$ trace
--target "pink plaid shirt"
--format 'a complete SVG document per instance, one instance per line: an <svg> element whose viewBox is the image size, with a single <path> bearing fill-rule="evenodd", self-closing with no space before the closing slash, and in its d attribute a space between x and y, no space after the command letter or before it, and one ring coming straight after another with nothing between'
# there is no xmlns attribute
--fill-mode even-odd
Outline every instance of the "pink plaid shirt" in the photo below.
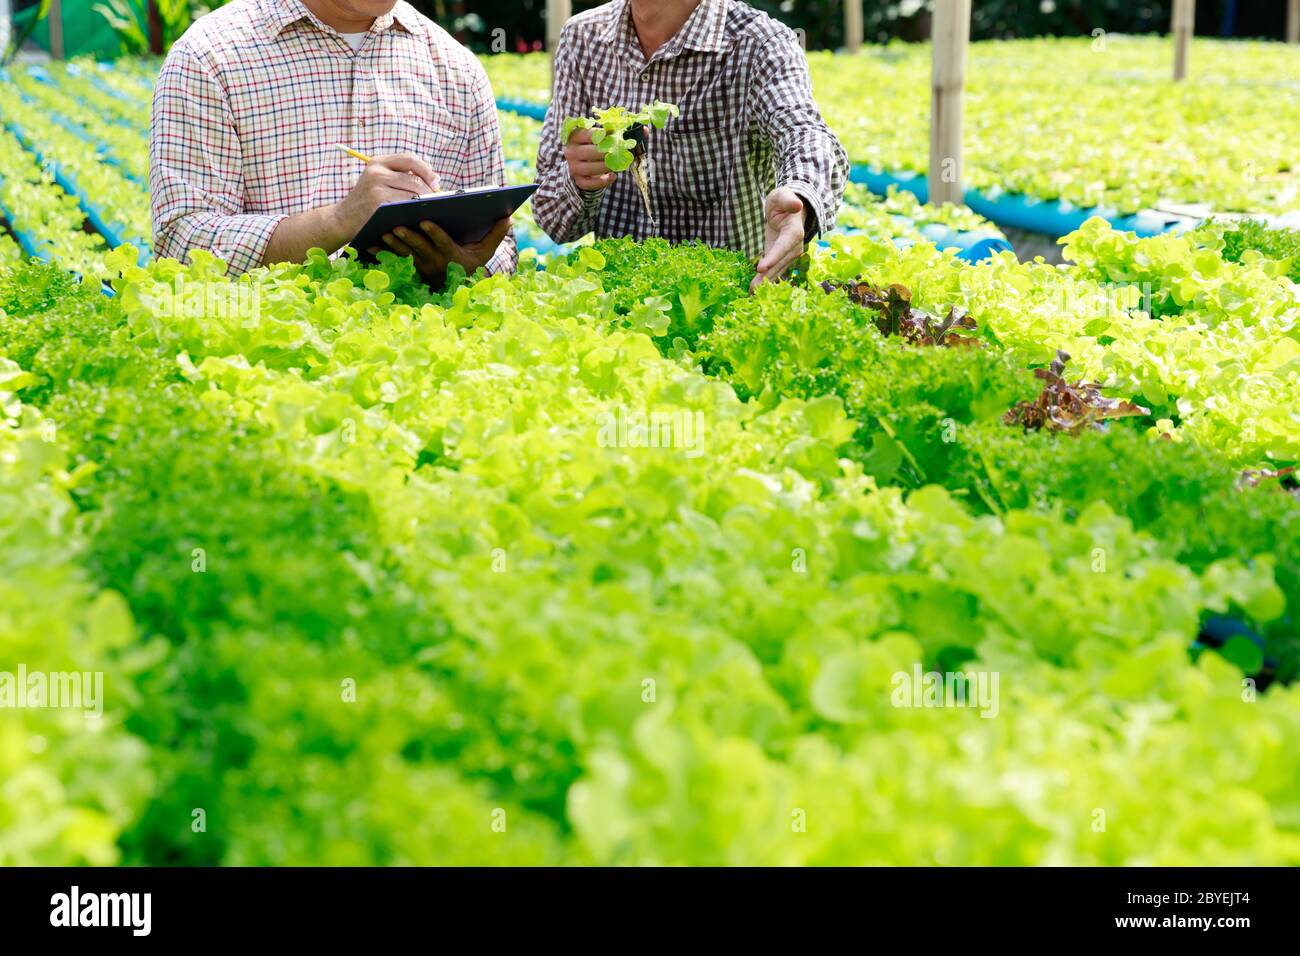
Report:
<svg viewBox="0 0 1300 956"><path fill-rule="evenodd" d="M390 13L375 20L359 52L297 0L236 0L197 20L170 51L155 87L150 140L150 177L155 254L184 260L191 249L208 249L238 274L261 264L276 227L290 215L342 201L365 167L332 146L340 142L372 156L408 152L429 162L446 190L505 184L504 161L494 95L480 62L443 30L401 0ZM516 242L510 234L487 266L492 273L513 270L516 260Z"/></svg>

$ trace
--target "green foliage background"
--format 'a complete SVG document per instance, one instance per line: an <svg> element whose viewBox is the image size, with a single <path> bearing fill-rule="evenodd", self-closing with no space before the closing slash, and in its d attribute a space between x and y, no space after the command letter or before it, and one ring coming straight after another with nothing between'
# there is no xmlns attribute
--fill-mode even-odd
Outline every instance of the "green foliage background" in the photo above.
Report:
<svg viewBox="0 0 1300 956"><path fill-rule="evenodd" d="M1125 33L1167 32L1171 15L1171 0L981 0L973 5L972 37L976 39L1085 35L1096 29ZM540 47L546 32L546 0L409 0L411 4L477 50L491 50L496 29L505 30L506 49L494 52L521 52ZM1225 35L1280 38L1285 20L1285 0L1202 0L1197 6L1197 32L1203 35ZM806 34L809 49L832 49L843 45L844 0L748 0L751 4ZM868 42L928 39L933 0L862 0ZM65 42L90 29L104 27L99 15L70 20L65 16ZM18 0L14 5L16 23L29 22L39 0ZM223 0L191 0L194 16L221 5ZM600 5L590 0L574 0L575 13ZM45 46L44 31L37 31L36 40ZM1235 10L1229 32L1227 14Z"/></svg>
<svg viewBox="0 0 1300 956"><path fill-rule="evenodd" d="M978 0L973 6L972 37L977 39L1056 35L1083 35L1100 28L1112 32L1142 33L1167 32L1171 15L1171 0ZM505 28L512 52L520 41L527 46L544 38L546 0L411 0L415 6L476 47L489 48L492 29ZM843 0L747 0L753 5L791 26L806 31L810 49L835 48L843 44ZM893 39L917 40L927 38L933 0L862 0L867 40L883 42ZM1251 3L1237 3L1235 36L1280 36L1285 22L1285 0L1257 0ZM1197 29L1200 34L1217 35L1221 30L1230 0L1202 0L1197 5ZM600 5L596 2L574 0L575 13Z"/></svg>

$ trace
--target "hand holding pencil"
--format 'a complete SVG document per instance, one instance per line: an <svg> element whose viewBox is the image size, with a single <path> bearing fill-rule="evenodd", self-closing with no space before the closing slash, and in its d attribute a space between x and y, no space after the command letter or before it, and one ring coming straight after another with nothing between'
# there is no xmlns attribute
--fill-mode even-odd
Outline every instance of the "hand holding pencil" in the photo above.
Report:
<svg viewBox="0 0 1300 956"><path fill-rule="evenodd" d="M369 166L377 164L384 165L394 169L407 171L428 184L436 184L438 180L437 175L428 164L409 154L395 154L374 158L366 154L344 144L336 143L333 147Z"/></svg>
<svg viewBox="0 0 1300 956"><path fill-rule="evenodd" d="M368 220L378 207L386 203L403 201L435 194L440 190L438 176L424 161L408 154L395 154L372 158L340 144L337 148L367 164L361 176L347 197L335 207L335 221L340 232L350 236L355 235Z"/></svg>

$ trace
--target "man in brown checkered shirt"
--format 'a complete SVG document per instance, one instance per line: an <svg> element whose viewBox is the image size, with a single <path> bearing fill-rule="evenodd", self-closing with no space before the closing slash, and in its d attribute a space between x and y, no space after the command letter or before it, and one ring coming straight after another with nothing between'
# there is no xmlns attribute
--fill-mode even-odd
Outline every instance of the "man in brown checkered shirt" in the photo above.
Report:
<svg viewBox="0 0 1300 956"><path fill-rule="evenodd" d="M799 257L809 239L832 228L849 174L846 152L825 123L814 100L806 60L794 32L739 0L616 0L574 17L563 29L554 62L554 88L537 161L540 188L533 201L535 219L556 242L573 241L594 230L597 236L662 237L675 242L697 239L759 257L757 282L780 278ZM636 110L658 99L677 104L682 114L664 129L647 132L647 158L654 225L631 175L609 173L587 130L577 130L567 143L560 143L562 121L616 105Z"/></svg>

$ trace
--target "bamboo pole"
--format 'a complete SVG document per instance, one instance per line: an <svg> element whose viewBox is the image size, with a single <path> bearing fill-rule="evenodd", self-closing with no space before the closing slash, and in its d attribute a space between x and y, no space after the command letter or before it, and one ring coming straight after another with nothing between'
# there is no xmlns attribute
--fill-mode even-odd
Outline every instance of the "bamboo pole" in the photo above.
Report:
<svg viewBox="0 0 1300 956"><path fill-rule="evenodd" d="M163 23L158 0L147 0L148 39L150 52L155 56L160 56L166 53Z"/></svg>
<svg viewBox="0 0 1300 956"><path fill-rule="evenodd" d="M64 60L64 44L62 7L61 0L52 0L47 16L48 22L48 31L51 57L56 60Z"/></svg>
<svg viewBox="0 0 1300 956"><path fill-rule="evenodd" d="M1190 48L1195 26L1195 0L1174 0L1171 29L1173 35L1175 48L1174 67L1174 81L1181 81L1186 78L1190 52Z"/></svg>
<svg viewBox="0 0 1300 956"><path fill-rule="evenodd" d="M949 202L964 204L964 191L962 181L962 132L964 85L971 16L971 0L938 0L935 7L932 36L932 100L929 175L928 179L929 201L933 203Z"/></svg>
<svg viewBox="0 0 1300 956"><path fill-rule="evenodd" d="M1287 42L1293 44L1300 44L1300 0L1288 0L1286 31Z"/></svg>
<svg viewBox="0 0 1300 956"><path fill-rule="evenodd" d="M572 17L572 0L547 0L547 49L553 53L557 49L561 31L564 25Z"/></svg>
<svg viewBox="0 0 1300 956"><path fill-rule="evenodd" d="M49 22L49 56L56 60L64 60L64 5L61 0L52 0L49 4L49 13L44 15Z"/></svg>
<svg viewBox="0 0 1300 956"><path fill-rule="evenodd" d="M862 48L865 33L864 26L863 0L844 0L845 40L845 50L849 53L857 53Z"/></svg>

